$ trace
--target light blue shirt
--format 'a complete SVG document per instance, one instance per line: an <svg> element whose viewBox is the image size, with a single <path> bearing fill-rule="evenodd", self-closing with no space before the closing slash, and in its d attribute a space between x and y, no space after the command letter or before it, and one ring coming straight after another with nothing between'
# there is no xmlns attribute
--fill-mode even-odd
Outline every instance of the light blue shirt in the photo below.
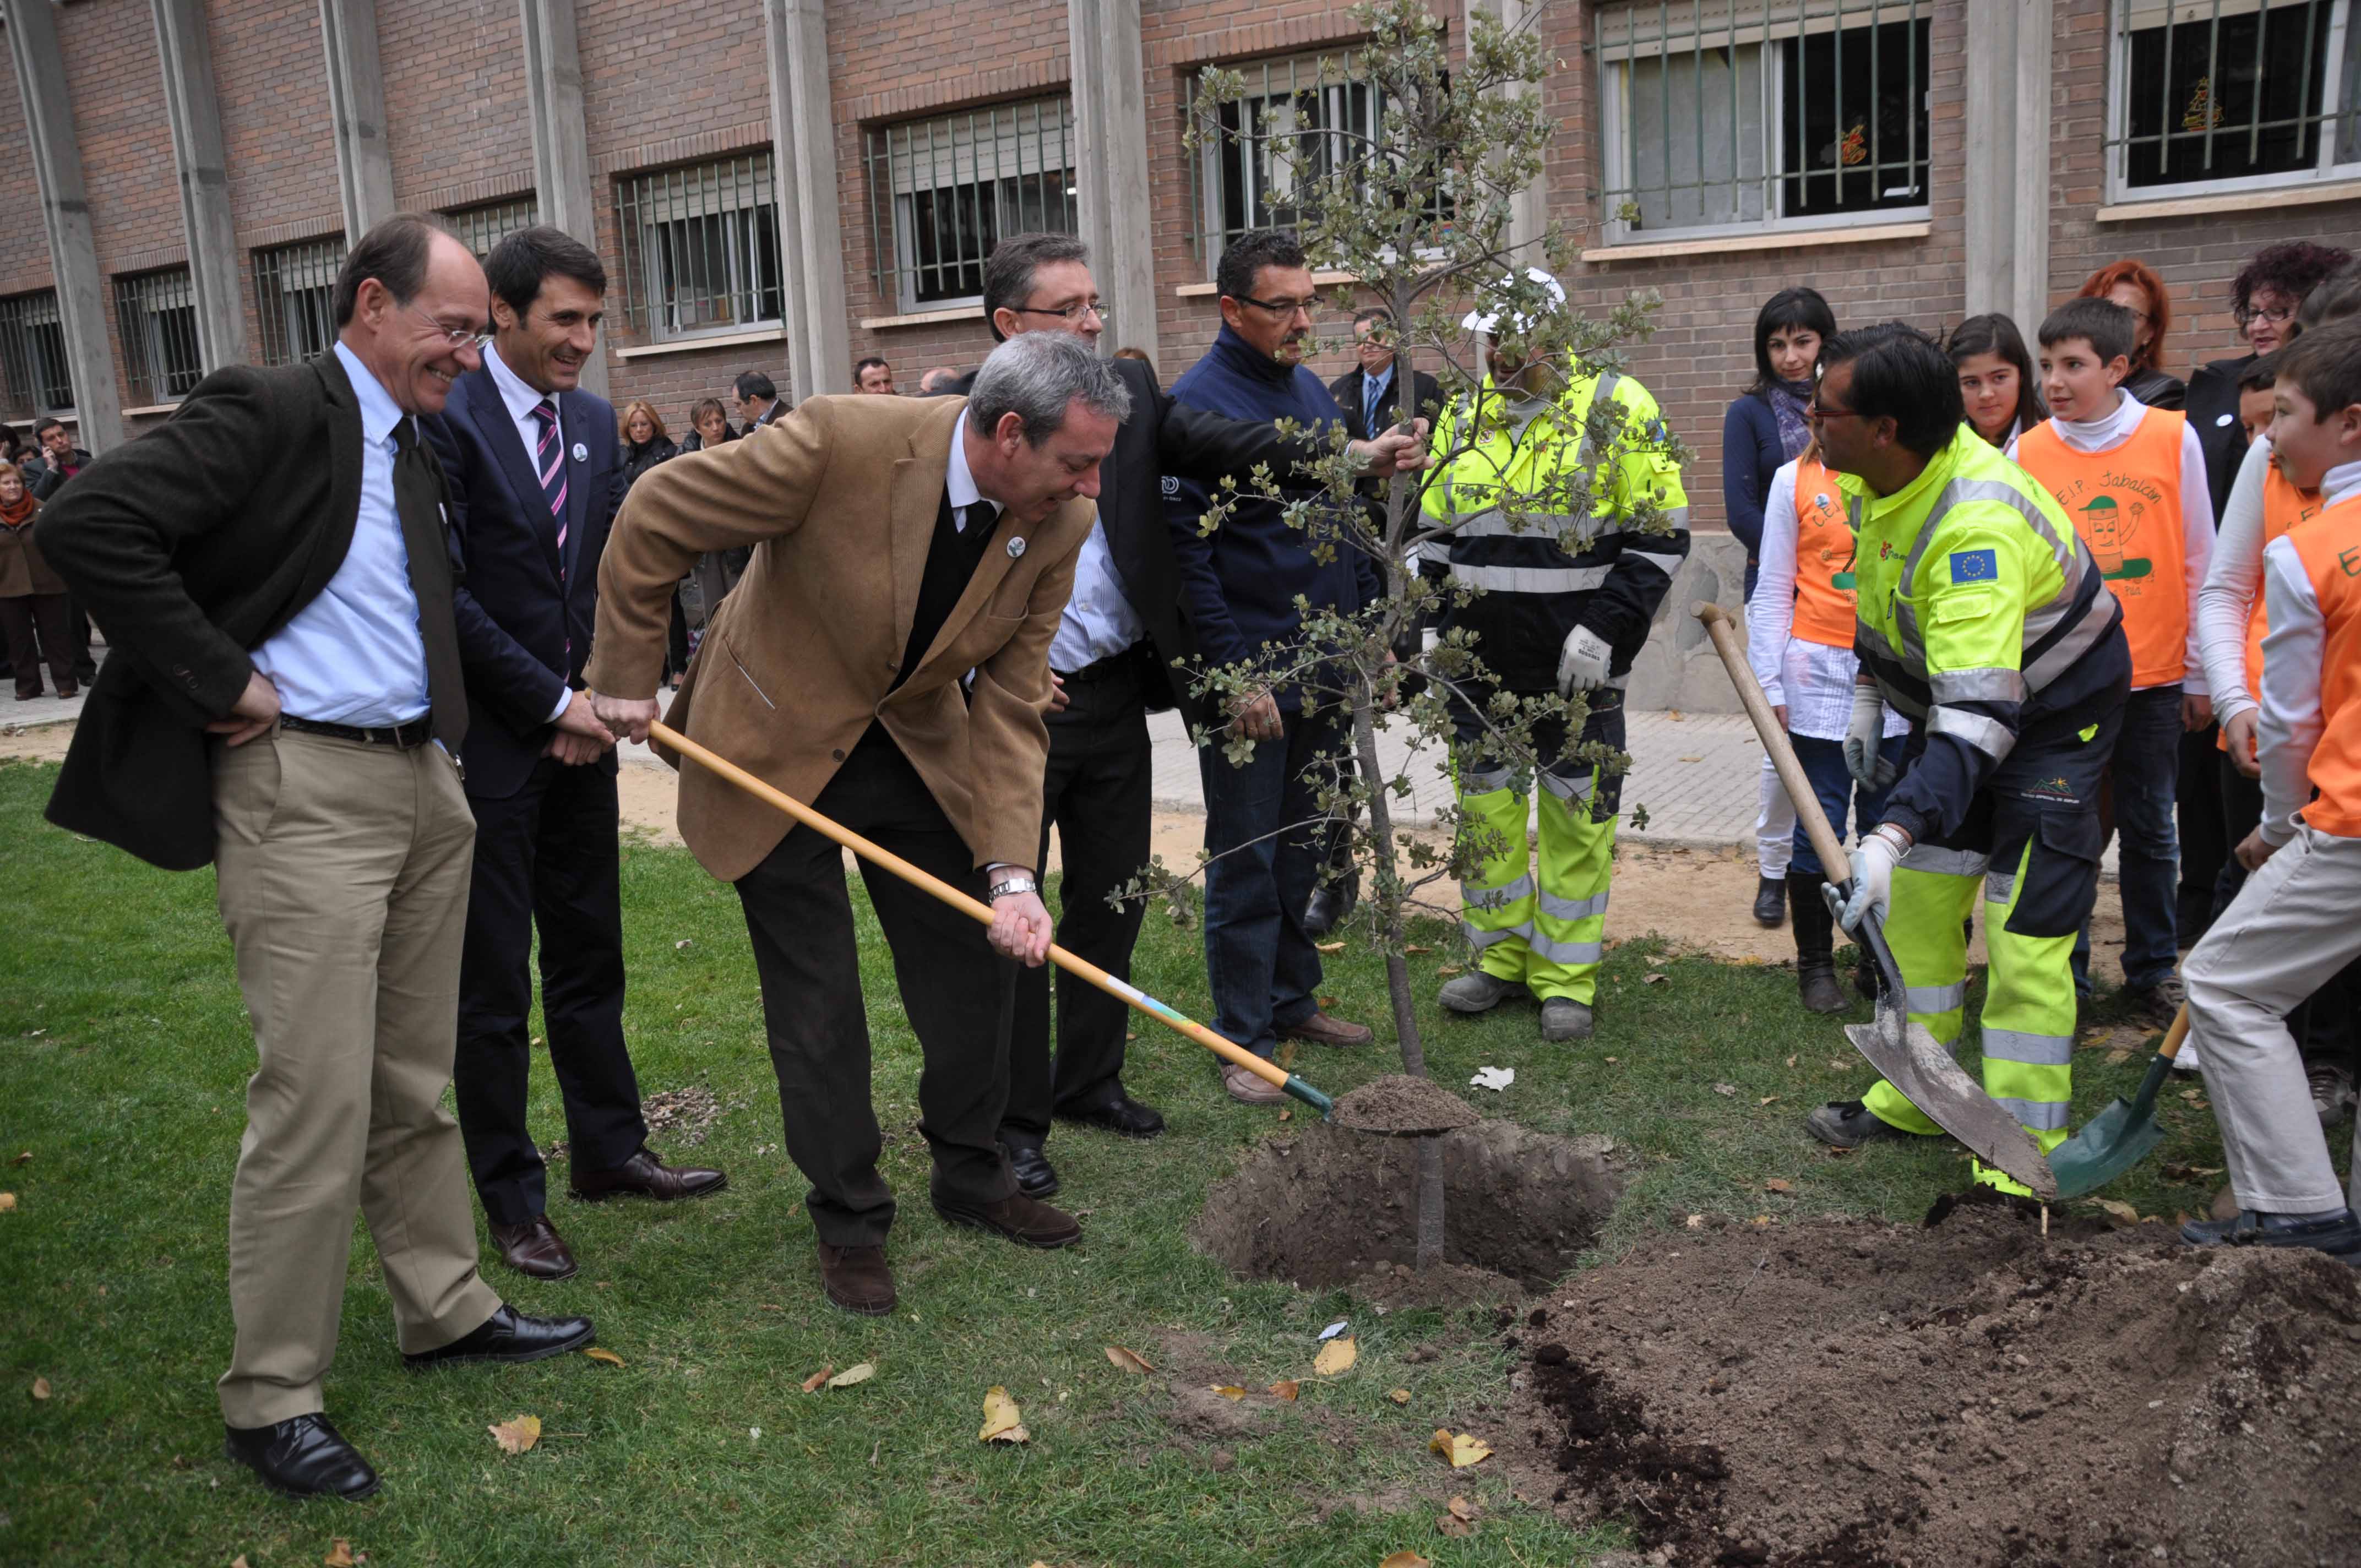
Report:
<svg viewBox="0 0 2361 1568"><path fill-rule="evenodd" d="M363 433L360 499L351 546L324 590L251 654L254 664L277 688L285 716L370 728L389 728L418 719L430 708L425 652L394 492L395 430L407 417L357 356L340 342L334 345L359 402Z"/></svg>
<svg viewBox="0 0 2361 1568"><path fill-rule="evenodd" d="M1126 651L1147 635L1147 628L1126 598L1101 521L1094 521L1078 556L1071 596L1049 651L1051 669L1068 674Z"/></svg>

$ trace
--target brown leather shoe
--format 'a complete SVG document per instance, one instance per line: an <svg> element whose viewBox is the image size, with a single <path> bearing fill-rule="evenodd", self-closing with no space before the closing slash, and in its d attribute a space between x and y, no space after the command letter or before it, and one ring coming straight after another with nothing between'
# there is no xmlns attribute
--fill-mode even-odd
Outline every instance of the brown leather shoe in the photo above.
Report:
<svg viewBox="0 0 2361 1568"><path fill-rule="evenodd" d="M523 1274L544 1280L562 1280L577 1273L577 1264L553 1223L544 1213L519 1225L492 1223L489 1230L504 1263Z"/></svg>
<svg viewBox="0 0 2361 1568"><path fill-rule="evenodd" d="M821 1241L817 1247L824 1292L828 1299L838 1308L859 1315L887 1316L895 1310L898 1299L883 1246L835 1246Z"/></svg>
<svg viewBox="0 0 2361 1568"><path fill-rule="evenodd" d="M727 1176L719 1170L688 1167L669 1167L644 1146L620 1166L605 1170L587 1170L576 1166L571 1178L571 1195L580 1201L598 1201L615 1195L644 1196L661 1201L705 1196L726 1188Z"/></svg>
<svg viewBox="0 0 2361 1568"><path fill-rule="evenodd" d="M994 1204L971 1207L949 1205L938 1198L933 1204L939 1215L950 1223L992 1232L1019 1245L1048 1250L1069 1246L1082 1239L1082 1228L1076 1221L1063 1212L1017 1192Z"/></svg>
<svg viewBox="0 0 2361 1568"><path fill-rule="evenodd" d="M1231 1098L1242 1103L1256 1105L1277 1104L1287 1099L1285 1092L1246 1068L1224 1062L1221 1069L1225 1091Z"/></svg>
<svg viewBox="0 0 2361 1568"><path fill-rule="evenodd" d="M1374 1031L1368 1026L1340 1019L1317 1010L1300 1023L1276 1029L1277 1037L1283 1040L1296 1040L1333 1047L1358 1047L1372 1044L1375 1038Z"/></svg>

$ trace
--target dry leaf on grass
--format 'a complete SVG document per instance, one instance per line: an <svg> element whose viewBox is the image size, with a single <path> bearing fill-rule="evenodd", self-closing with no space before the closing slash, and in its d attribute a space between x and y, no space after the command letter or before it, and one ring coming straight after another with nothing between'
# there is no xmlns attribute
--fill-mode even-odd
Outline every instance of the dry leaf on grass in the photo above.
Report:
<svg viewBox="0 0 2361 1568"><path fill-rule="evenodd" d="M1493 1451L1488 1443L1471 1434L1454 1434L1446 1429L1437 1429L1429 1442L1430 1452L1446 1459L1454 1469L1472 1465L1490 1456Z"/></svg>
<svg viewBox="0 0 2361 1568"><path fill-rule="evenodd" d="M1342 952L1346 945L1341 941L1320 943L1314 944L1319 953L1330 955Z"/></svg>
<svg viewBox="0 0 2361 1568"><path fill-rule="evenodd" d="M1431 1561L1411 1551L1404 1550L1389 1554L1379 1562L1378 1568L1432 1568Z"/></svg>
<svg viewBox="0 0 2361 1568"><path fill-rule="evenodd" d="M1110 1345L1104 1348L1108 1360L1119 1369L1135 1374L1148 1374L1154 1370L1153 1366L1137 1353L1121 1346Z"/></svg>
<svg viewBox="0 0 2361 1568"><path fill-rule="evenodd" d="M17 1207L17 1201L14 1192L0 1191L0 1212L14 1212Z"/></svg>
<svg viewBox="0 0 2361 1568"><path fill-rule="evenodd" d="M1438 976L1455 976L1463 972L1462 966L1455 965L1439 966L1436 971Z"/></svg>
<svg viewBox="0 0 2361 1568"><path fill-rule="evenodd" d="M1430 954L1433 950L1430 947L1417 944L1406 944L1403 951L1408 955L1418 956Z"/></svg>
<svg viewBox="0 0 2361 1568"><path fill-rule="evenodd" d="M27 1148L16 1156L11 1163L19 1166L28 1163L33 1157L33 1152Z"/></svg>
<svg viewBox="0 0 2361 1568"><path fill-rule="evenodd" d="M1692 1213L1687 1216L1686 1222L1686 1228L1693 1230L1699 1230L1703 1228L1705 1223L1705 1216L1701 1213Z"/></svg>
<svg viewBox="0 0 2361 1568"><path fill-rule="evenodd" d="M52 1394L51 1385L46 1377L35 1376L31 1387L31 1397L37 1400L49 1400Z"/></svg>
<svg viewBox="0 0 2361 1568"><path fill-rule="evenodd" d="M1319 1376L1331 1376L1343 1373L1354 1365L1357 1356L1356 1339L1348 1335L1331 1340L1323 1345L1315 1359L1314 1370Z"/></svg>
<svg viewBox="0 0 2361 1568"><path fill-rule="evenodd" d="M338 1538L334 1541L330 1551L323 1560L327 1568L356 1568L357 1560L352 1552L348 1539Z"/></svg>
<svg viewBox="0 0 2361 1568"><path fill-rule="evenodd" d="M1785 1066L1791 1069L1796 1068L1798 1057L1792 1055L1785 1058Z"/></svg>
<svg viewBox="0 0 2361 1568"><path fill-rule="evenodd" d="M1766 1179L1764 1186L1767 1190L1777 1192L1787 1192L1792 1190L1792 1185L1785 1179Z"/></svg>
<svg viewBox="0 0 2361 1568"><path fill-rule="evenodd" d="M1738 1091L1735 1085L1722 1082L1718 1082L1711 1086L1715 1093L1727 1097L1734 1097Z"/></svg>
<svg viewBox="0 0 2361 1568"><path fill-rule="evenodd" d="M2119 1201L2101 1199L2090 1200L2091 1203L2114 1218L2127 1223L2136 1224L2140 1223L2140 1217L2136 1208Z"/></svg>
<svg viewBox="0 0 2361 1568"><path fill-rule="evenodd" d="M2116 1066L2129 1059L2132 1053L2125 1048L2114 1048L2108 1050L2103 1059L2104 1065Z"/></svg>
<svg viewBox="0 0 2361 1568"><path fill-rule="evenodd" d="M1762 1097L1758 1102L1758 1106L1766 1106L1779 1101L1782 1097L1774 1094Z"/></svg>
<svg viewBox="0 0 2361 1568"><path fill-rule="evenodd" d="M1029 1442L1029 1433L1022 1424L1020 1409L1003 1386L993 1386L983 1398L984 1422L979 1432L979 1441L1020 1443Z"/></svg>
<svg viewBox="0 0 2361 1568"><path fill-rule="evenodd" d="M1243 1387L1232 1385L1209 1386L1209 1390L1223 1398L1235 1401L1242 1400L1246 1396L1246 1391Z"/></svg>
<svg viewBox="0 0 2361 1568"><path fill-rule="evenodd" d="M1450 1498L1445 1513L1438 1516L1435 1522L1438 1531L1447 1537L1458 1538L1472 1535L1477 1528L1476 1508L1463 1496L1455 1496Z"/></svg>
<svg viewBox="0 0 2361 1568"><path fill-rule="evenodd" d="M1293 1109L1290 1105L1280 1109L1278 1119L1282 1122L1291 1121L1293 1113Z"/></svg>
<svg viewBox="0 0 2361 1568"><path fill-rule="evenodd" d="M587 1358L596 1362L620 1367L626 1365L621 1357L613 1352L605 1348L593 1346L580 1353Z"/></svg>
<svg viewBox="0 0 2361 1568"><path fill-rule="evenodd" d="M1283 1401L1293 1401L1297 1399L1300 1390L1300 1381L1291 1379L1275 1382L1269 1386L1268 1392L1275 1398Z"/></svg>
<svg viewBox="0 0 2361 1568"><path fill-rule="evenodd" d="M248 1560L244 1553L240 1553L232 1560L230 1568L250 1568Z"/></svg>
<svg viewBox="0 0 2361 1568"><path fill-rule="evenodd" d="M1340 1005L1338 999L1332 995L1321 995L1316 998L1317 1005L1323 1011L1333 1010Z"/></svg>
<svg viewBox="0 0 2361 1568"><path fill-rule="evenodd" d="M829 1379L834 1376L833 1365L827 1365L803 1381L801 1386L804 1392L808 1393L816 1392L827 1383Z"/></svg>
<svg viewBox="0 0 2361 1568"><path fill-rule="evenodd" d="M542 1434L542 1422L537 1416L523 1414L505 1422L491 1424L487 1428L500 1449L509 1454L519 1454L533 1449Z"/></svg>
<svg viewBox="0 0 2361 1568"><path fill-rule="evenodd" d="M1396 1388L1389 1391L1387 1398L1399 1406L1406 1406L1411 1397L1407 1388Z"/></svg>
<svg viewBox="0 0 2361 1568"><path fill-rule="evenodd" d="M862 1362L829 1377L825 1386L830 1388L840 1388L848 1387L869 1380L874 1374L876 1370L873 1363Z"/></svg>
<svg viewBox="0 0 2361 1568"><path fill-rule="evenodd" d="M1647 984L1653 984L1665 982L1668 978L1665 974L1659 972L1651 972L1642 976L1642 983Z"/></svg>

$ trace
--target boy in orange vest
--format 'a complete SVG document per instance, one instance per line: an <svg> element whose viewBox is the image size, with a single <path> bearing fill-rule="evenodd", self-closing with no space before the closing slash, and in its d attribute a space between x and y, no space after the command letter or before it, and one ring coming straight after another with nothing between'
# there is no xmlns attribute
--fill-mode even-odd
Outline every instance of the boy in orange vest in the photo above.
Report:
<svg viewBox="0 0 2361 1568"><path fill-rule="evenodd" d="M2169 1024L2183 997L2175 969L2178 860L2174 814L2181 734L2209 726L2213 718L2196 632L2196 608L2213 540L2213 521L2201 444L2181 412L2147 408L2122 389L2136 341L2133 314L2103 299L2078 299L2051 313L2038 330L2043 390L2053 417L2022 434L2011 455L2058 500L2091 549L2123 610L2134 663L2132 689L2102 800L2121 835L2120 889L2125 919L2124 997L2136 1014L2161 1027ZM2090 998L2088 923L2073 952L2077 994Z"/></svg>
<svg viewBox="0 0 2361 1568"><path fill-rule="evenodd" d="M2274 391L2272 460L2292 486L2321 490L2325 507L2266 546L2263 569L2268 612L2257 729L2265 806L2259 826L2235 850L2250 878L2191 954L2186 967L2191 1036L2200 1047L2239 1213L2230 1220L2189 1223L2181 1234L2191 1244L2313 1247L2361 1268L2361 1162L2351 1192L2340 1190L2286 1014L2361 951L2361 318L2309 332L2286 352Z"/></svg>

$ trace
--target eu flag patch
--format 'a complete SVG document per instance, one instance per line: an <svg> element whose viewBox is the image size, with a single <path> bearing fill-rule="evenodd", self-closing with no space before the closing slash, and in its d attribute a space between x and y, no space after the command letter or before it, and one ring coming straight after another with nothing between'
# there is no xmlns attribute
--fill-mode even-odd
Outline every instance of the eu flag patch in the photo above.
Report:
<svg viewBox="0 0 2361 1568"><path fill-rule="evenodd" d="M1997 565L1995 549L1986 549L1950 553L1949 559L1951 579L1955 583L1997 580Z"/></svg>

